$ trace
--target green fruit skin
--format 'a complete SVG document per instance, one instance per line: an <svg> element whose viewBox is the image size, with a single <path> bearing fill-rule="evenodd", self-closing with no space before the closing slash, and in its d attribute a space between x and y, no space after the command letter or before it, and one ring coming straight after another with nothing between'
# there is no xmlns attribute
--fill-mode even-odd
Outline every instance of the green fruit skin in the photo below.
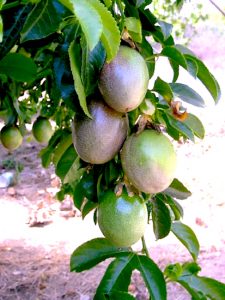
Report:
<svg viewBox="0 0 225 300"><path fill-rule="evenodd" d="M139 134L133 134L125 142L121 152L121 161L124 172L131 184L139 190L146 193L158 193L166 189L171 183L174 178L176 167L176 154L172 144L166 136L153 130L145 130Z"/></svg>
<svg viewBox="0 0 225 300"><path fill-rule="evenodd" d="M138 195L130 197L124 191L121 196L116 196L114 192L109 189L100 199L100 203L98 209L98 224L104 236L115 245L119 247L128 247L132 245L138 241L144 234L146 228L148 215L146 205Z"/></svg>
<svg viewBox="0 0 225 300"><path fill-rule="evenodd" d="M0 137L1 135L1 141L4 147L9 150L12 151L16 149L22 144L23 138L19 129L15 126L4 126L1 131Z"/></svg>
<svg viewBox="0 0 225 300"><path fill-rule="evenodd" d="M95 164L101 164L105 163L110 160L118 153L121 148L124 141L127 135L128 129L128 120L127 115L117 112L111 108L102 101L98 101L92 100L88 106L89 111L93 119L86 117L78 118L77 116L74 120L72 128L73 138L73 143L76 150L81 159L88 163Z"/></svg>
<svg viewBox="0 0 225 300"><path fill-rule="evenodd" d="M102 94L104 99L108 105L117 111L122 112L128 112L138 107L144 98L147 91L149 79L149 75L147 66L145 61L141 55L135 50L126 46L120 46L117 56L109 63L105 63L101 71L99 82L99 89Z"/></svg>
<svg viewBox="0 0 225 300"><path fill-rule="evenodd" d="M34 123L32 128L32 132L35 139L40 143L47 144L49 141L53 133L53 130L51 124L49 120L45 118L41 118L39 117Z"/></svg>

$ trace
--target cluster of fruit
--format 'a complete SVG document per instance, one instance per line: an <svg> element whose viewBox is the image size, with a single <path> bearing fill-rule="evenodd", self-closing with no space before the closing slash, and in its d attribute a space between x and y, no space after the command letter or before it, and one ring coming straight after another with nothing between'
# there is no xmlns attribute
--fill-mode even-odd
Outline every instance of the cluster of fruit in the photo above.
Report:
<svg viewBox="0 0 225 300"><path fill-rule="evenodd" d="M120 46L118 53L114 60L109 63L105 63L101 71L99 81L99 89L103 99L95 99L90 102L88 108L92 118L76 116L73 123L73 141L75 149L82 160L92 164L102 164L111 160L116 154L120 152L122 167L125 175L132 186L140 192L151 194L160 192L166 189L170 184L174 177L176 162L176 156L172 145L170 141L164 134L151 129L145 129L142 131L128 135L129 127L127 112L134 110L140 105L144 98L148 88L149 77L146 63L142 56L135 50L126 46ZM98 209L98 224L104 236L118 246L129 246L135 243L143 236L147 222L147 210L146 205L143 200L139 195L130 196L126 191L122 191L119 196L109 190L101 197Z"/></svg>
<svg viewBox="0 0 225 300"><path fill-rule="evenodd" d="M22 144L23 138L23 137L19 128L15 125L5 125L1 130L0 135L0 139L2 143L3 146L10 151L12 151L18 148ZM38 117L34 123L33 122L32 132L35 139L40 143L46 144L49 140L53 133L53 130L50 121L47 119L42 117Z"/></svg>

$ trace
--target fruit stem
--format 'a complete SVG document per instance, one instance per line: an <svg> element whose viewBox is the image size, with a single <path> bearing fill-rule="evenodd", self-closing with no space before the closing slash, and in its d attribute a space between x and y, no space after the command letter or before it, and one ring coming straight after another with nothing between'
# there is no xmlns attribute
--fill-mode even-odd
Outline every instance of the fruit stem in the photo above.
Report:
<svg viewBox="0 0 225 300"><path fill-rule="evenodd" d="M141 239L142 241L142 251L141 252L145 254L149 259L150 257L150 255L147 248L146 242L144 237L143 235Z"/></svg>

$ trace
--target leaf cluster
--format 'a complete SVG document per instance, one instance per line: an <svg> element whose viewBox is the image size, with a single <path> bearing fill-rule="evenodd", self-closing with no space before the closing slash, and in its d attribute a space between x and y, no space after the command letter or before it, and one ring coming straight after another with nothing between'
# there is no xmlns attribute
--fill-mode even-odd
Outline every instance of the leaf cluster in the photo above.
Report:
<svg viewBox="0 0 225 300"><path fill-rule="evenodd" d="M51 119L55 125L55 131L47 146L41 150L40 155L44 167L54 164L56 174L61 180L62 184L57 196L62 201L67 193L74 199L74 204L81 211L83 219L89 212L94 211L94 219L96 223L96 211L99 197L105 190L116 187L124 177L119 155L104 165L89 165L79 158L72 143L71 122L75 115L90 117L88 106L89 101L99 97L98 78L103 64L112 60L116 55L120 45L126 45L136 49L145 59L149 73L149 77L153 80L159 56L167 59L173 72L173 79L169 83L157 77L141 105L133 111L129 112L129 133L136 131L137 122L142 116L147 117L149 126L166 133L174 140L181 141L200 139L204 138L204 127L199 118L185 109L185 103L204 108L204 99L193 88L179 81L179 73L182 68L196 79L200 80L211 95L216 104L219 100L221 91L218 83L205 64L186 47L176 44L172 35L172 25L157 18L153 13L152 0L82 0L25 0L21 1L0 1L0 8L0 116L6 125L18 125L24 132L26 124L31 123L38 115ZM108 258L114 258L107 270L96 292L95 299L134 299L127 291L133 270L138 270L143 277L151 299L166 299L166 280L178 282L187 289L194 299L221 299L224 295L224 285L208 278L198 276L197 258L199 253L199 243L193 231L187 225L182 223L183 211L180 201L189 197L191 193L178 179L174 179L169 188L161 193L153 195L141 194L146 203L156 239L165 238L171 231L189 251L194 262L186 265L176 264L165 269L164 274L150 257L138 254L130 249L117 249L105 239L97 239L88 242L76 249L71 257L71 270L79 272L90 268ZM183 1L176 0L179 7Z"/></svg>

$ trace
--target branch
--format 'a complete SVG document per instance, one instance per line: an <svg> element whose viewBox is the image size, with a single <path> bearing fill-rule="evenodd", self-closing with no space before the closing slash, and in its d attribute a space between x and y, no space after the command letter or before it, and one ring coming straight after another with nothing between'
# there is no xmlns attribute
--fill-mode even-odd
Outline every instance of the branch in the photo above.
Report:
<svg viewBox="0 0 225 300"><path fill-rule="evenodd" d="M213 0L209 0L211 4L215 6L218 11L219 9L219 11L225 18L225 11L223 11L223 9L218 6Z"/></svg>

